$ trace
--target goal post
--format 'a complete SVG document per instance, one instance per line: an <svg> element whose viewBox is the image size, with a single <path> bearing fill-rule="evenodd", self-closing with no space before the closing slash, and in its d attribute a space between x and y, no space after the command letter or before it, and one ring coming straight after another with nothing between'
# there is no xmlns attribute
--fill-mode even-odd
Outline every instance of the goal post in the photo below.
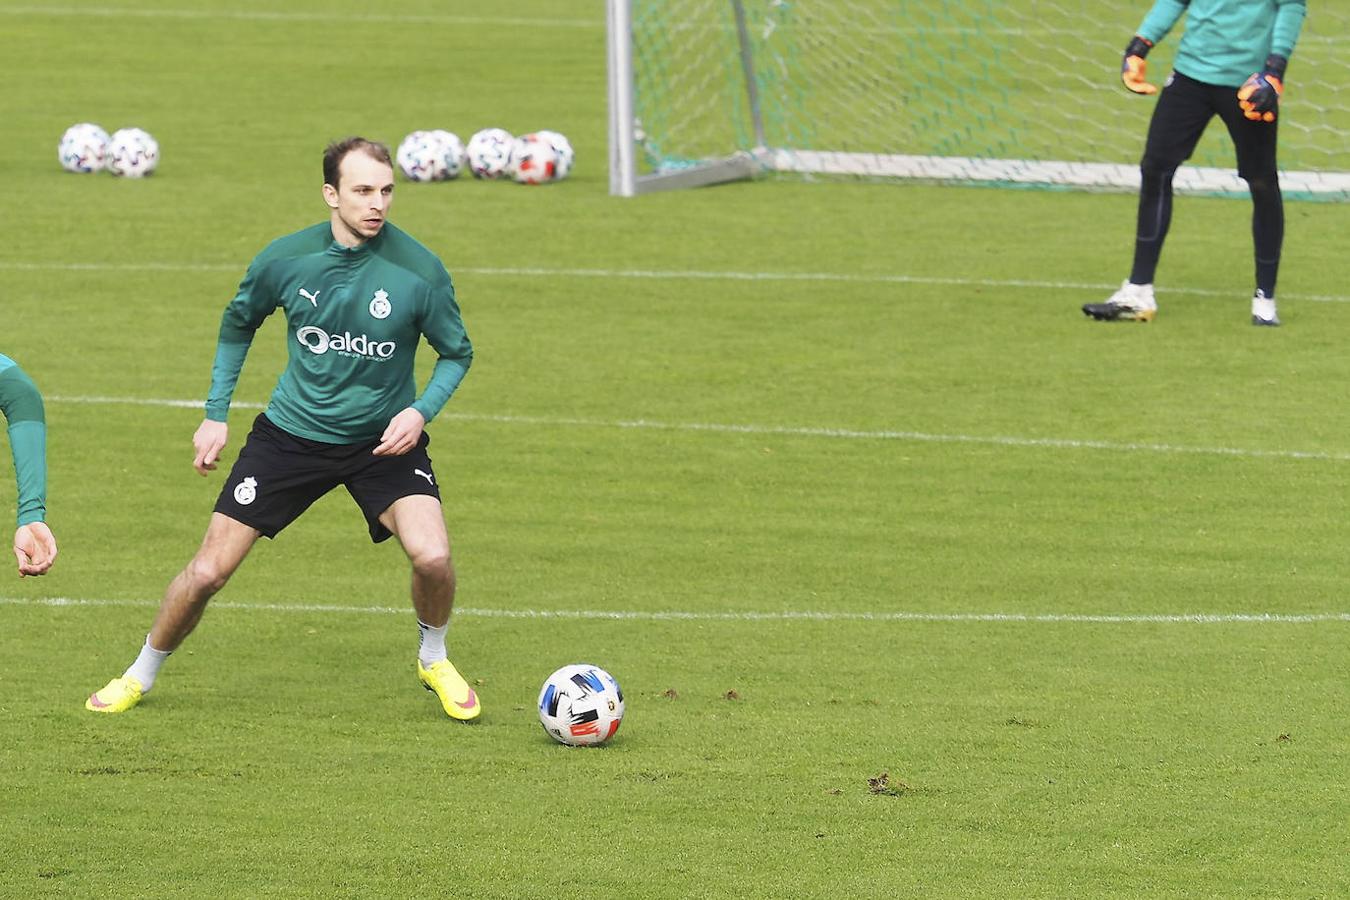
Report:
<svg viewBox="0 0 1350 900"><path fill-rule="evenodd" d="M716 0L608 0L611 193L624 196L763 176L808 179L900 179L1052 189L1134 190L1139 184L1138 162L1154 100L1126 94L1116 76L1122 49L1149 4L1121 4L1105 0ZM1288 197L1350 201L1350 13L1326 3L1311 9L1293 58L1280 124L1282 183ZM1174 185L1182 192L1245 194L1225 129L1212 124L1191 161L1178 172ZM1150 76L1160 81L1169 71L1179 29L1150 55Z"/></svg>

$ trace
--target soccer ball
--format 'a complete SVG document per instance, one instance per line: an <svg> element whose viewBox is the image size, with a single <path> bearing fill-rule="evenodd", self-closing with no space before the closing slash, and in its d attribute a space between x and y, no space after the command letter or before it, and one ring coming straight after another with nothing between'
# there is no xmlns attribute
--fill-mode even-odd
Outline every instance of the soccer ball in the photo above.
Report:
<svg viewBox="0 0 1350 900"><path fill-rule="evenodd" d="M87 173L99 171L104 167L105 156L110 136L98 125L90 123L80 123L70 127L64 132L58 147L58 158L63 168L67 171L77 173Z"/></svg>
<svg viewBox="0 0 1350 900"><path fill-rule="evenodd" d="M567 177L573 165L575 156L573 149L565 135L555 131L543 130L535 133L535 136L548 142L554 150L556 157L556 167L553 180L561 180Z"/></svg>
<svg viewBox="0 0 1350 900"><path fill-rule="evenodd" d="M115 131L110 137L105 158L105 167L115 175L133 178L138 178L148 175L156 169L159 159L159 145L151 135L139 128L125 128Z"/></svg>
<svg viewBox="0 0 1350 900"><path fill-rule="evenodd" d="M512 153L511 174L515 181L522 184L540 184L555 180L557 161L557 155L552 145L535 134L526 134L516 139Z"/></svg>
<svg viewBox="0 0 1350 900"><path fill-rule="evenodd" d="M454 178L461 172L463 153L463 148L458 137L450 132L442 130L420 131L409 133L399 145L396 154L396 161L400 169L408 179L415 182L438 181Z"/></svg>
<svg viewBox="0 0 1350 900"><path fill-rule="evenodd" d="M510 133L500 128L488 128L476 132L470 139L466 147L465 157L472 173L477 179L497 179L508 173L511 163L514 138Z"/></svg>
<svg viewBox="0 0 1350 900"><path fill-rule="evenodd" d="M604 743L616 733L623 718L625 706L622 691L614 677L596 666L585 664L574 664L561 667L547 678L539 695L539 717L545 731L558 742L572 746L586 746Z"/></svg>

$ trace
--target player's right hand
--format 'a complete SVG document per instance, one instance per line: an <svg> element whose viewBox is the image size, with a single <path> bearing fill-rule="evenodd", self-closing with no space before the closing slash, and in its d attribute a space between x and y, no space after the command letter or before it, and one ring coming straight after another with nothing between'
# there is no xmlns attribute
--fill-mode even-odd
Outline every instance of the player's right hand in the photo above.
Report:
<svg viewBox="0 0 1350 900"><path fill-rule="evenodd" d="M16 557L20 576L38 576L46 573L51 567L58 553L56 541L48 526L42 522L34 522L19 527L15 532L13 549Z"/></svg>
<svg viewBox="0 0 1350 900"><path fill-rule="evenodd" d="M1149 95L1156 93L1158 88L1146 80L1146 72L1147 66L1146 57L1153 44L1140 36L1135 36L1125 50L1121 68L1121 78L1125 88L1136 94Z"/></svg>
<svg viewBox="0 0 1350 900"><path fill-rule="evenodd" d="M228 429L226 423L205 419L195 433L193 439L195 453L193 465L197 472L205 477L209 471L217 469L217 462L228 438Z"/></svg>

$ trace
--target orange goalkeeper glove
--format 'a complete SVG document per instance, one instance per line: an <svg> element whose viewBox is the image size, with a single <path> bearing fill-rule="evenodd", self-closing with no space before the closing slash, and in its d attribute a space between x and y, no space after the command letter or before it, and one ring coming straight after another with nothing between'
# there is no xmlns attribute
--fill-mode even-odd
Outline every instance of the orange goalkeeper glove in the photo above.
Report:
<svg viewBox="0 0 1350 900"><path fill-rule="evenodd" d="M1125 50L1121 68L1121 76L1124 86L1133 93L1148 95L1154 94L1159 89L1146 81L1146 56L1153 47L1153 43L1139 36L1135 36Z"/></svg>
<svg viewBox="0 0 1350 900"><path fill-rule="evenodd" d="M1277 54L1271 54L1266 60L1263 70L1250 76L1237 92L1240 107L1247 119L1254 121L1274 122L1277 117L1278 104L1283 92L1283 81L1288 59Z"/></svg>

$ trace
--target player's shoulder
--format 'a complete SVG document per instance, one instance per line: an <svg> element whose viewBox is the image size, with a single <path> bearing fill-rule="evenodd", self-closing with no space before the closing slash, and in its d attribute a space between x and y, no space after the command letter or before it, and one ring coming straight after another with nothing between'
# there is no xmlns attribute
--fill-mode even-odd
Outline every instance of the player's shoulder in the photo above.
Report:
<svg viewBox="0 0 1350 900"><path fill-rule="evenodd" d="M437 287L450 281L450 275L437 255L414 237L391 223L386 222L376 252L388 262L405 270L432 287Z"/></svg>
<svg viewBox="0 0 1350 900"><path fill-rule="evenodd" d="M12 359L0 353L0 373L17 365Z"/></svg>
<svg viewBox="0 0 1350 900"><path fill-rule="evenodd" d="M293 233L276 238L264 247L255 258L253 263L255 267L278 261L304 257L325 252L333 240L330 222L322 222Z"/></svg>

